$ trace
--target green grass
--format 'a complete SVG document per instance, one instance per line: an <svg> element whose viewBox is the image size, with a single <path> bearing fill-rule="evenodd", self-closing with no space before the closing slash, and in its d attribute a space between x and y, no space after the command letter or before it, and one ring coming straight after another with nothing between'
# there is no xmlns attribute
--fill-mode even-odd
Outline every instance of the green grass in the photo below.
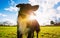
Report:
<svg viewBox="0 0 60 38"><path fill-rule="evenodd" d="M41 31L39 33L39 38L60 38L60 26L46 26L42 27L41 25ZM17 27L12 27L4 26L0 26L0 38L17 38ZM35 31L34 38L36 38L36 33Z"/></svg>
<svg viewBox="0 0 60 38"><path fill-rule="evenodd" d="M48 27L41 27L41 32L39 33L39 37L42 38L60 38L60 26L50 26L52 27L46 26Z"/></svg>
<svg viewBox="0 0 60 38"><path fill-rule="evenodd" d="M0 26L0 38L17 38L17 33L16 35L17 31L16 32L17 28L18 27L10 27Z"/></svg>

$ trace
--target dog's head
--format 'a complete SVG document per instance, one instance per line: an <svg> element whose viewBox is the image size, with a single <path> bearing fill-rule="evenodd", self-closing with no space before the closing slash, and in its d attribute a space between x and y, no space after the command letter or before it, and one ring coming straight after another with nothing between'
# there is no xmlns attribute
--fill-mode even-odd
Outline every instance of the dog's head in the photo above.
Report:
<svg viewBox="0 0 60 38"><path fill-rule="evenodd" d="M36 11L39 7L39 5L36 5L32 6L29 4L19 4L15 6L21 9L30 10Z"/></svg>

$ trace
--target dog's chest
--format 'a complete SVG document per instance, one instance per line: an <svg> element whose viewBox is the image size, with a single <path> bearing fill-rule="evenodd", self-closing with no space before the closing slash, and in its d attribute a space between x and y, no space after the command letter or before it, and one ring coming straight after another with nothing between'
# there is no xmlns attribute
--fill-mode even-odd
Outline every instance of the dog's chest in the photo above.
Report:
<svg viewBox="0 0 60 38"><path fill-rule="evenodd" d="M27 28L27 21L28 21L27 17L21 18L23 17L18 17L18 22L19 28L22 32L23 34L24 32L27 33L25 31L29 30Z"/></svg>

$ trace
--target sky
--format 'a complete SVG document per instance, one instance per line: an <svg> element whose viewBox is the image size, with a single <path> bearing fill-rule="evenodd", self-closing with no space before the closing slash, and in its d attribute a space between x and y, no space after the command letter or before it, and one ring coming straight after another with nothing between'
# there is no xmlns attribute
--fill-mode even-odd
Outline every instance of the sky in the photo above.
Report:
<svg viewBox="0 0 60 38"><path fill-rule="evenodd" d="M17 23L18 10L20 10L15 6L20 3L26 3L24 4L28 3L32 5L39 5L39 9L36 11L35 12L35 13L37 17L37 21L38 21L40 25L45 25L50 24L50 21L53 20L55 22L60 22L60 0L0 0L0 22L9 21L10 22L14 25L18 24Z"/></svg>

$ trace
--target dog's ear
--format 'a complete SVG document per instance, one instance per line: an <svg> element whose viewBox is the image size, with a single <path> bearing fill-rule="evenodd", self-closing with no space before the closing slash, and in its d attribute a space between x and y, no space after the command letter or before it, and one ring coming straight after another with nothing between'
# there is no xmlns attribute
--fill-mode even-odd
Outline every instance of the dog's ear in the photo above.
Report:
<svg viewBox="0 0 60 38"><path fill-rule="evenodd" d="M19 8L22 7L23 5L24 4L19 4L15 6Z"/></svg>
<svg viewBox="0 0 60 38"><path fill-rule="evenodd" d="M33 11L36 11L39 7L39 5L34 5L36 6L32 6Z"/></svg>

